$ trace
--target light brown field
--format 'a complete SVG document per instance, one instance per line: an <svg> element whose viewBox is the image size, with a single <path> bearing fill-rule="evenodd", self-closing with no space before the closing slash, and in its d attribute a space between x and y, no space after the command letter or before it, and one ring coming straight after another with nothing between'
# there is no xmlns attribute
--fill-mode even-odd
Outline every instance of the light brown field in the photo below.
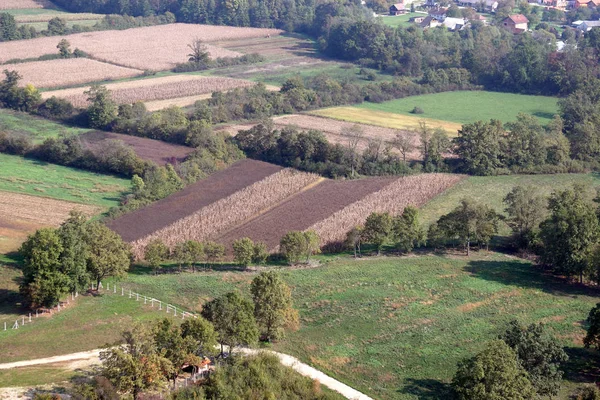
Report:
<svg viewBox="0 0 600 400"><path fill-rule="evenodd" d="M293 195L306 190L324 179L315 174L304 173L291 169L284 169L226 197L219 200L170 225L132 243L132 250L135 256L139 258L143 257L144 248L150 240L158 238L170 247L187 240L205 241L225 232L250 219L266 212L281 202Z"/></svg>
<svg viewBox="0 0 600 400"><path fill-rule="evenodd" d="M178 63L186 62L190 51L188 47L196 38L208 42L246 38L262 37L279 34L281 31L273 29L251 28L185 24L170 24L158 26L136 28L125 30L104 31L75 34L67 36L72 48L78 48L86 52L96 59L120 65L143 70L167 70L172 68ZM12 59L36 58L46 54L53 54L57 52L56 47L61 38L55 37L44 37L25 41L13 41L0 43L0 64ZM221 57L234 57L240 55L240 53L207 44L207 48L212 58Z"/></svg>
<svg viewBox="0 0 600 400"><path fill-rule="evenodd" d="M25 15L16 15L14 20L18 23L26 23L47 22L54 18L58 17L64 20L69 21L77 21L96 20L100 20L105 16L101 14L85 13L64 13L59 15L55 14L47 14Z"/></svg>
<svg viewBox="0 0 600 400"><path fill-rule="evenodd" d="M375 212L387 212L394 215L401 213L406 206L420 207L464 178L464 176L449 174L420 174L417 175L399 178L379 191L373 193L333 214L329 217L311 226L308 230L314 230L319 234L322 244L344 240L346 233L355 226L363 224L370 213Z"/></svg>
<svg viewBox="0 0 600 400"><path fill-rule="evenodd" d="M74 209L80 211L89 216L96 214L102 209L98 207L80 204L46 198L0 191L0 253L4 253L17 250L19 246L27 237L27 235L42 227L57 227L68 218L70 211Z"/></svg>
<svg viewBox="0 0 600 400"><path fill-rule="evenodd" d="M350 139L347 132L356 125L365 133L358 143L357 148L361 152L367 147L370 140L381 140L387 143L391 143L400 131L395 129L371 125L348 122L334 119L308 115L288 115L290 116L277 117L273 119L275 125L280 127L289 126L294 126L306 130L312 129L322 131L330 143L348 146ZM419 137L415 132L404 130L403 132L409 133L413 142L414 150L407 154L407 159L420 159L420 152L418 151Z"/></svg>
<svg viewBox="0 0 600 400"><path fill-rule="evenodd" d="M122 67L84 58L76 58L74 59L63 59L22 63L11 65L5 68L16 71L24 77L20 84L32 84L38 88L50 88L82 84L88 82L93 82L134 77L142 74L144 71Z"/></svg>
<svg viewBox="0 0 600 400"><path fill-rule="evenodd" d="M52 4L48 1L44 0L0 0L0 10L13 9L24 9L43 8Z"/></svg>
<svg viewBox="0 0 600 400"><path fill-rule="evenodd" d="M129 104L138 101L161 101L172 98L176 102L185 97L209 96L216 91L225 91L235 88L253 86L255 82L237 79L220 77L209 77L194 75L175 75L170 76L114 83L105 85L112 93L113 100L120 104ZM84 107L88 106L87 97L84 93L88 87L76 88L45 92L42 97L47 98L54 96L67 99L76 107Z"/></svg>

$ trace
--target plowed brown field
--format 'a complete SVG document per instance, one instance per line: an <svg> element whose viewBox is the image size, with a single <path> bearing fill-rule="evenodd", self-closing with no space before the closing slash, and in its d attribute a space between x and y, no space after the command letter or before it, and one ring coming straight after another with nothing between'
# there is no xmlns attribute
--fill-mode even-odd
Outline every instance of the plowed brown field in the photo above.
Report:
<svg viewBox="0 0 600 400"><path fill-rule="evenodd" d="M120 234L123 240L130 242L143 238L180 220L209 205L233 194L265 178L282 170L283 168L275 165L253 160L246 159L236 163L224 170L215 173L205 179L188 186L183 190L144 208L118 218L108 223L108 227ZM243 203L238 207L244 207Z"/></svg>
<svg viewBox="0 0 600 400"><path fill-rule="evenodd" d="M311 189L292 197L278 206L250 221L232 230L217 240L229 247L234 241L243 237L249 237L254 240L265 242L271 251L276 249L282 236L292 230L301 231L306 230L318 222L327 218L346 207L372 193L377 192L393 182L396 178L373 178L369 179L351 180L346 181L338 180L328 180L323 182Z"/></svg>
<svg viewBox="0 0 600 400"><path fill-rule="evenodd" d="M0 253L4 253L17 250L19 246L27 237L27 235L42 227L55 227L59 225L69 216L69 212L74 209L80 211L89 216L96 214L101 210L99 207L79 204L46 198L14 193L0 191Z"/></svg>
<svg viewBox="0 0 600 400"><path fill-rule="evenodd" d="M173 164L184 160L194 149L189 147L171 144L161 141L116 133L100 131L94 131L78 136L84 146L92 151L100 151L103 144L110 140L119 140L130 146L139 157L145 160L151 161L159 165L165 165L167 162Z"/></svg>

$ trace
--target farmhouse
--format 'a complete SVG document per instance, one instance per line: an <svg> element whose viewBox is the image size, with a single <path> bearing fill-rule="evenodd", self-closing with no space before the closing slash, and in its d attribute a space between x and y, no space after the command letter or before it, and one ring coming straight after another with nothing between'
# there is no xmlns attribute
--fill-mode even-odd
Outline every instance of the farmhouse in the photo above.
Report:
<svg viewBox="0 0 600 400"><path fill-rule="evenodd" d="M396 3L389 7L389 15L392 16L402 15L407 13L408 11L405 6L404 3Z"/></svg>
<svg viewBox="0 0 600 400"><path fill-rule="evenodd" d="M589 32L592 28L596 27L600 27L600 21L579 21L580 23L575 27L579 30L583 32Z"/></svg>
<svg viewBox="0 0 600 400"><path fill-rule="evenodd" d="M575 0L573 3L573 8L579 8L592 7L596 7L600 5L600 0Z"/></svg>
<svg viewBox="0 0 600 400"><path fill-rule="evenodd" d="M502 26L506 29L510 31L514 34L519 34L524 32L528 30L528 19L524 15L520 14L513 14L515 15L510 15L502 21Z"/></svg>
<svg viewBox="0 0 600 400"><path fill-rule="evenodd" d="M428 11L428 15L437 20L441 22L442 21L446 18L446 15L448 10L445 8L433 8Z"/></svg>
<svg viewBox="0 0 600 400"><path fill-rule="evenodd" d="M454 31L459 31L465 28L468 23L468 21L462 18L454 18L448 17L446 18L445 18L442 24L449 30Z"/></svg>
<svg viewBox="0 0 600 400"><path fill-rule="evenodd" d="M440 25L440 21L437 19L431 16L427 16L419 25L421 28L425 29L430 28L434 28Z"/></svg>
<svg viewBox="0 0 600 400"><path fill-rule="evenodd" d="M471 7L479 11L494 12L498 6L498 2L495 0L458 0L458 3L460 6Z"/></svg>

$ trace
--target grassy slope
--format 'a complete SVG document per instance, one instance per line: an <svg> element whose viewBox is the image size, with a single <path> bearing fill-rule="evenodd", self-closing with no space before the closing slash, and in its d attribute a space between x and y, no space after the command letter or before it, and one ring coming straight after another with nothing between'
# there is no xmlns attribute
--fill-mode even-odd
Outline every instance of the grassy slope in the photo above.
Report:
<svg viewBox="0 0 600 400"><path fill-rule="evenodd" d="M503 198L516 185L534 186L539 194L547 196L553 191L571 187L574 183L580 183L589 188L600 186L600 176L596 174L558 174L556 175L521 175L486 177L470 177L460 182L441 195L433 199L421 209L421 216L422 222L428 225L444 214L450 211L457 206L461 199L467 197L488 204L499 212L504 210Z"/></svg>
<svg viewBox="0 0 600 400"><path fill-rule="evenodd" d="M428 14L420 13L408 13L403 15L397 16L380 16L381 20L385 25L396 28L399 27L407 28L411 26L415 26L418 25L408 20L413 17L426 17Z"/></svg>
<svg viewBox="0 0 600 400"><path fill-rule="evenodd" d="M416 106L424 110L424 114L415 115L419 117L450 121L463 124L481 120L498 119L504 122L514 121L519 112L531 114L539 118L544 124L550 121L554 115L558 113L557 98L541 96L531 96L515 94L480 91L459 91L457 92L447 92L409 97L377 104L373 103L364 103L355 107L367 110L381 111L399 114L415 116L409 112Z"/></svg>
<svg viewBox="0 0 600 400"><path fill-rule="evenodd" d="M457 361L480 350L485 342L496 337L511 318L516 318L525 323L544 321L575 357L582 352L581 341L584 331L581 322L598 299L594 295L543 276L527 262L498 254L481 252L471 258L428 256L355 260L346 258L332 259L327 265L314 269L283 271L284 278L293 288L293 294L302 319L302 328L275 345L275 349L298 356L305 361L376 398L388 399L443 398ZM210 272L193 274L145 275L139 272L130 275L127 281L143 293L162 297L197 310L204 301L233 288L246 291L254 274L243 272Z"/></svg>
<svg viewBox="0 0 600 400"><path fill-rule="evenodd" d="M22 157L0 154L0 191L6 191L22 193L106 207L116 206L124 192L128 190L130 185L129 180L107 175L103 175L22 158Z"/></svg>
<svg viewBox="0 0 600 400"><path fill-rule="evenodd" d="M21 133L30 136L35 143L40 143L49 138L57 138L60 134L75 135L83 134L91 130L85 129L67 126L47 119L36 117L26 113L13 111L5 109L0 109L0 130Z"/></svg>

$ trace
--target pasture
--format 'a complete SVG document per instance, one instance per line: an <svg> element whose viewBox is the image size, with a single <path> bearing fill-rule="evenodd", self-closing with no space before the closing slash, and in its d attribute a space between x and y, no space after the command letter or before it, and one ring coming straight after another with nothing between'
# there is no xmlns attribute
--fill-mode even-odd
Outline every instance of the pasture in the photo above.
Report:
<svg viewBox="0 0 600 400"><path fill-rule="evenodd" d="M545 125L558 113L557 98L542 96L537 96L481 91L454 91L408 97L376 104L372 103L365 103L355 106L359 109L370 111L386 112L419 118L433 119L454 122L461 124L471 123L480 120L497 119L504 123L514 121L518 113L530 114L536 117ZM410 112L416 107L421 108L425 113L416 115Z"/></svg>
<svg viewBox="0 0 600 400"><path fill-rule="evenodd" d="M48 138L57 138L60 134L69 135L80 135L91 131L86 129L68 126L49 120L32 115L27 113L14 111L6 109L0 109L0 131L8 132L12 134L21 134L29 137L35 143L41 143Z"/></svg>
<svg viewBox="0 0 600 400"><path fill-rule="evenodd" d="M5 154L0 154L0 191L20 193L60 200L97 206L107 208L118 205L122 195L129 191L130 184L129 180L107 175L103 175L51 164L43 162Z"/></svg>
<svg viewBox="0 0 600 400"><path fill-rule="evenodd" d="M386 15L378 17L385 25L395 28L401 27L403 28L407 28L411 26L417 26L418 24L408 21L414 17L427 17L428 14L422 12L420 13L410 13L410 12L403 15L396 16L392 16Z"/></svg>
<svg viewBox="0 0 600 400"><path fill-rule="evenodd" d="M511 319L515 318L523 323L544 322L566 347L573 360L567 365L567 386L594 378L577 375L578 363L595 361L593 353L583 350L581 340L585 333L582 322L597 301L597 292L568 285L542 274L528 262L500 254L481 252L470 257L442 256L385 257L356 260L344 257L324 258L325 264L317 268L281 270L284 278L292 288L296 307L300 310L301 326L299 331L290 333L273 348L293 355L375 398L388 399L440 399L447 395L448 384L455 370L456 362L475 353L497 336ZM247 291L254 272L210 272L175 274L155 276L149 271L140 270L126 278L126 284L152 296L162 296L177 304L199 311L204 302L234 288Z"/></svg>

